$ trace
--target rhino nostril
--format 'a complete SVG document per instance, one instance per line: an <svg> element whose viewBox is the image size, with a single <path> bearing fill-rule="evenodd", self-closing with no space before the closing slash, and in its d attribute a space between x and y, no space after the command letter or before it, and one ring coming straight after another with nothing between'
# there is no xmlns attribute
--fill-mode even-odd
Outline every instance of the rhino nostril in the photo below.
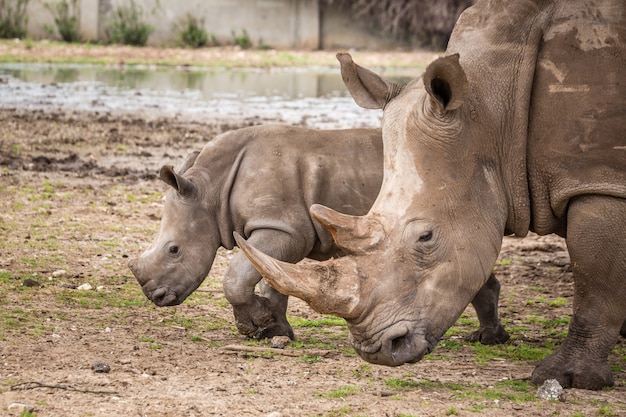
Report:
<svg viewBox="0 0 626 417"><path fill-rule="evenodd" d="M401 336L393 339L391 343L392 353L394 355L398 352L400 352L406 348L407 344L406 336Z"/></svg>
<svg viewBox="0 0 626 417"><path fill-rule="evenodd" d="M161 287L161 288L156 289L152 294L151 298L154 303L158 305L161 300L162 302L164 298L167 294L167 290L165 288Z"/></svg>

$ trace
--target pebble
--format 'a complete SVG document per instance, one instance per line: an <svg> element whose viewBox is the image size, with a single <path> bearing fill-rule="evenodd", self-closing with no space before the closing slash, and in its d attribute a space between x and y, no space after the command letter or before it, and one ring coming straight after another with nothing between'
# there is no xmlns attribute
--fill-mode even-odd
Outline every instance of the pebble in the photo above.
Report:
<svg viewBox="0 0 626 417"><path fill-rule="evenodd" d="M104 362L99 361L92 364L91 368L94 372L99 373L107 373L109 372L111 368L108 364Z"/></svg>
<svg viewBox="0 0 626 417"><path fill-rule="evenodd" d="M40 283L37 281L30 278L28 278L23 281L22 285L26 287L36 287L40 286Z"/></svg>
<svg viewBox="0 0 626 417"><path fill-rule="evenodd" d="M62 277L66 275L67 273L67 271L63 269L59 269L61 270L56 270L52 272L52 277L58 278L56 277Z"/></svg>
<svg viewBox="0 0 626 417"><path fill-rule="evenodd" d="M33 413L34 411L34 406L22 403L11 403L8 407L7 409L12 413L12 412L16 412L20 415L22 415L26 413Z"/></svg>
<svg viewBox="0 0 626 417"><path fill-rule="evenodd" d="M267 417L282 417L282 413L275 411L274 412L270 412L270 413L265 416Z"/></svg>
<svg viewBox="0 0 626 417"><path fill-rule="evenodd" d="M90 284L86 283L83 284L77 287L77 290L91 290L93 288Z"/></svg>
<svg viewBox="0 0 626 417"><path fill-rule="evenodd" d="M555 379L549 379L544 382L542 386L538 388L537 395L538 398L544 400L562 400L563 389L559 382Z"/></svg>
<svg viewBox="0 0 626 417"><path fill-rule="evenodd" d="M289 337L287 336L274 336L271 340L271 348L283 349L288 345L289 345L291 341Z"/></svg>

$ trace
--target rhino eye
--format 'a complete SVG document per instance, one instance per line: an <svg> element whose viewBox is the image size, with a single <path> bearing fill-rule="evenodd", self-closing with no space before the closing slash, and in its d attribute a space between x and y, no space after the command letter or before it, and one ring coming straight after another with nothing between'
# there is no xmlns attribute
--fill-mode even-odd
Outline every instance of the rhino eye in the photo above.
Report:
<svg viewBox="0 0 626 417"><path fill-rule="evenodd" d="M432 231L428 231L423 233L422 233L418 239L418 242L427 242L431 240L433 236L433 235Z"/></svg>
<svg viewBox="0 0 626 417"><path fill-rule="evenodd" d="M170 246L168 250L169 254L175 255L179 253L179 247L175 245L171 246Z"/></svg>

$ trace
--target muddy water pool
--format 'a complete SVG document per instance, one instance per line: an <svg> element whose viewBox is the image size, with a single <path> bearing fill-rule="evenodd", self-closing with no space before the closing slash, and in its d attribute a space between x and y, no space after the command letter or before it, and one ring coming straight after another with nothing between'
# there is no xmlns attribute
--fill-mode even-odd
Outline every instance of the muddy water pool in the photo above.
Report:
<svg viewBox="0 0 626 417"><path fill-rule="evenodd" d="M347 92L337 68L237 69L166 68L50 64L23 64L1 63L0 68L0 108L11 108L103 112L137 112L148 117L161 117L166 116L195 119L209 116L213 119L256 118L318 128L337 128L379 126L381 111L366 110L357 106Z"/></svg>

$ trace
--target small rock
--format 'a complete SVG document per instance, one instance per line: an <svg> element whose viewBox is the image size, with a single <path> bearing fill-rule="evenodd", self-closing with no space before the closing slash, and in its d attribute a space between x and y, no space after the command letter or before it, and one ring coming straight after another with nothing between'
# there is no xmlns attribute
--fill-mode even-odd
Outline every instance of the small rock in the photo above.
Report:
<svg viewBox="0 0 626 417"><path fill-rule="evenodd" d="M283 349L288 345L289 345L291 341L289 337L287 336L274 336L271 340L271 348Z"/></svg>
<svg viewBox="0 0 626 417"><path fill-rule="evenodd" d="M276 412L272 412L266 415L266 417L282 417L282 413L275 411Z"/></svg>
<svg viewBox="0 0 626 417"><path fill-rule="evenodd" d="M8 407L7 409L12 413L18 413L18 415L22 415L25 413L33 413L34 411L34 406L22 403L11 403Z"/></svg>
<svg viewBox="0 0 626 417"><path fill-rule="evenodd" d="M30 278L28 278L23 281L22 285L26 287L36 287L40 286L40 283L37 281Z"/></svg>
<svg viewBox="0 0 626 417"><path fill-rule="evenodd" d="M108 373L111 369L109 365L104 362L99 361L92 364L91 368L94 372L99 373Z"/></svg>
<svg viewBox="0 0 626 417"><path fill-rule="evenodd" d="M549 379L544 382L542 386L538 388L537 395L538 398L544 400L561 400L563 393L563 388L557 380L553 379Z"/></svg>
<svg viewBox="0 0 626 417"><path fill-rule="evenodd" d="M56 271L52 272L52 277L56 278L59 277L65 276L67 273L67 271L62 269L58 270L54 270Z"/></svg>
<svg viewBox="0 0 626 417"><path fill-rule="evenodd" d="M77 290L91 290L93 288L90 284L86 283L83 284L77 287Z"/></svg>

